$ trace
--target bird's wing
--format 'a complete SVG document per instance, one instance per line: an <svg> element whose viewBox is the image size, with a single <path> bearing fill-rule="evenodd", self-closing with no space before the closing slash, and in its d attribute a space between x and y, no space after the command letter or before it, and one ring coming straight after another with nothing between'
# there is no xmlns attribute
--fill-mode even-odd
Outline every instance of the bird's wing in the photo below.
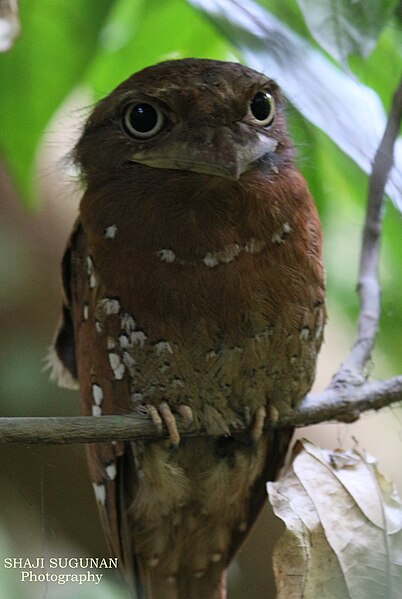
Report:
<svg viewBox="0 0 402 599"><path fill-rule="evenodd" d="M60 386L76 388L80 390L82 411L84 415L94 415L123 413L129 411L129 392L127 382L114 380L111 374L108 358L106 335L100 334L96 324L96 310L99 285L88 252L86 237L79 219L69 239L62 263L62 276L64 291L64 299L61 318L52 347L47 358L52 377ZM130 588L133 599L142 598L136 573L136 561L132 551L127 516L136 479L134 462L129 443L111 441L106 443L93 443L86 445L90 474L101 519L111 553L119 559L119 565L124 567L123 573Z"/></svg>
<svg viewBox="0 0 402 599"><path fill-rule="evenodd" d="M56 331L54 340L45 359L46 363L46 369L50 369L50 379L55 381L61 387L74 389L78 389L78 381L75 343L74 326L72 316L72 282L71 261L72 255L75 250L76 241L82 229L77 221L69 239L67 245L62 262L62 278L64 293L61 316Z"/></svg>

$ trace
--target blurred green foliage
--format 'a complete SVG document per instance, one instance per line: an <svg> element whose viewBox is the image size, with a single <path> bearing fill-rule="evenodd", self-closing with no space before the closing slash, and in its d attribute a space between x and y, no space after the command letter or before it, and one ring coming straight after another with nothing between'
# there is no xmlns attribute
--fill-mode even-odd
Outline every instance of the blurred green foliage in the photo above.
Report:
<svg viewBox="0 0 402 599"><path fill-rule="evenodd" d="M103 96L134 72L144 67L166 59L187 57L226 58L230 50L228 43L216 32L213 26L183 0L136 0L132 1L118 0L115 4L104 27L99 32L96 55L86 74L84 82L89 83L94 91L95 101Z"/></svg>
<svg viewBox="0 0 402 599"><path fill-rule="evenodd" d="M21 5L21 19L22 29L21 36L12 49L0 57L0 79L2 83L2 90L0 102L0 147L12 171L26 201L32 201L32 180L35 152L42 134L51 116L74 86L79 82L97 50L97 39L113 0L98 0L95 4L89 0L72 1L66 0L44 0L32 3L27 0L22 0Z"/></svg>

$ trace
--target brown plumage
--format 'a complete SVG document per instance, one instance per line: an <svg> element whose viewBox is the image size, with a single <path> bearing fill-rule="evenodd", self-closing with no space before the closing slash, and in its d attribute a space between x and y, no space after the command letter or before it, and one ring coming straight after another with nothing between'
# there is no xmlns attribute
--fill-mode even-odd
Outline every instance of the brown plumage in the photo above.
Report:
<svg viewBox="0 0 402 599"><path fill-rule="evenodd" d="M226 567L249 530L265 499L265 482L278 476L293 431L269 432L263 429L264 422L292 409L311 387L325 316L320 225L306 184L294 165L292 146L286 131L278 87L272 80L239 64L189 59L162 63L133 75L96 106L86 125L75 154L87 187L63 263L65 302L62 325L55 344L61 381L78 379L83 414L139 413L150 416L157 427L166 422L171 440L145 443L105 443L88 445L88 456L91 476L111 552L118 556L135 599L224 599ZM178 440L175 417L202 424L211 436ZM240 422L248 422L248 434L229 436L230 429Z"/></svg>

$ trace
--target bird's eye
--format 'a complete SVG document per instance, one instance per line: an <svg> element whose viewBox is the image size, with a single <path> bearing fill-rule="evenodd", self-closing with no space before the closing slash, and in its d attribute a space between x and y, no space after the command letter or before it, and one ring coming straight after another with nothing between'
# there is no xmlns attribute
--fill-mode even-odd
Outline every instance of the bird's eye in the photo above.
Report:
<svg viewBox="0 0 402 599"><path fill-rule="evenodd" d="M250 110L253 120L257 121L259 125L266 126L272 124L275 116L275 103L274 99L268 92L264 91L258 91L254 96L250 103Z"/></svg>
<svg viewBox="0 0 402 599"><path fill-rule="evenodd" d="M165 121L163 114L155 105L145 102L133 103L126 106L123 113L123 125L127 133L134 137L144 139L150 138L156 135L163 128Z"/></svg>

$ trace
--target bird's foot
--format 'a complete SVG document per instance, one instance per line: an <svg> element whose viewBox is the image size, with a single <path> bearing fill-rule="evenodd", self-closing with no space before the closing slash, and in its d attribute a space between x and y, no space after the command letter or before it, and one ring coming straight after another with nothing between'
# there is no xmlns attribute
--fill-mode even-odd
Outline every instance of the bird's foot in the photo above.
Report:
<svg viewBox="0 0 402 599"><path fill-rule="evenodd" d="M176 417L168 403L166 401L162 401L157 408L151 404L147 404L146 407L149 415L158 432L162 432L163 428L164 423L169 433L169 437L172 447L177 448L180 442L180 434L177 427ZM181 416L186 427L190 427L193 422L193 413L191 408L186 405L179 405L176 410Z"/></svg>
<svg viewBox="0 0 402 599"><path fill-rule="evenodd" d="M251 430L251 435L254 442L257 442L260 438L263 432L265 421L267 416L267 412L265 406L260 406L257 410L254 417L254 421Z"/></svg>

